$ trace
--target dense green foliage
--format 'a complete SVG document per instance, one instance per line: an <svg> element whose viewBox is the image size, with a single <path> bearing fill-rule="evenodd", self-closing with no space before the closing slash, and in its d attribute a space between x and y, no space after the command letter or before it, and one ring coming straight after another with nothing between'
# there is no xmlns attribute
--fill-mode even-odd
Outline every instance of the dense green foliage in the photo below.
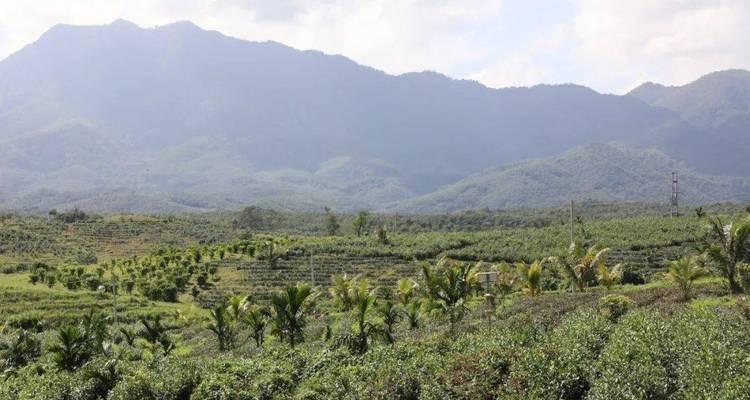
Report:
<svg viewBox="0 0 750 400"><path fill-rule="evenodd" d="M452 337L437 334L424 339L379 346L362 355L317 344L294 348L275 345L259 353L200 358L179 355L142 359L125 345L117 356L98 355L76 372L52 372L53 365L42 360L36 369L24 368L5 378L0 390L0 399L92 399L108 392L113 399L244 399L287 398L291 399L358 398L389 399L580 398L601 399L624 398L736 399L747 398L750 387L750 349L748 321L735 311L701 307L679 311L669 319L650 311L634 311L613 322L590 309L582 309L566 316L558 326L545 327L545 322L520 315L498 324L491 331L481 330ZM39 368L47 371L39 375Z"/></svg>
<svg viewBox="0 0 750 400"><path fill-rule="evenodd" d="M230 241L155 248L145 255L110 258L92 266L55 261L21 264L1 275L0 310L0 400L13 399L452 399L520 398L604 399L615 398L746 398L750 384L749 304L731 290L726 259L718 256L730 252L739 291L746 291L748 255L740 245L746 217L735 218L725 232L732 237L723 248L715 229L695 217L672 219L643 217L599 220L586 224L581 241L565 247L566 227L519 228L471 233L391 234L385 242L377 235L326 237L252 233ZM646 286L623 285L626 275L610 258L623 257L616 251L654 249L662 246L680 248L676 254L694 254L670 263L665 273L654 273ZM334 259L379 263L401 261L412 265L381 279L355 273L351 268L318 266L317 274L327 274L324 282L285 284L278 271L306 281L308 274L294 275L313 253ZM525 245L534 256L498 256L475 262L474 256L450 258L447 254L474 246L506 248L504 242ZM268 272L262 293L241 285L242 267ZM715 277L697 279L712 270Z"/></svg>

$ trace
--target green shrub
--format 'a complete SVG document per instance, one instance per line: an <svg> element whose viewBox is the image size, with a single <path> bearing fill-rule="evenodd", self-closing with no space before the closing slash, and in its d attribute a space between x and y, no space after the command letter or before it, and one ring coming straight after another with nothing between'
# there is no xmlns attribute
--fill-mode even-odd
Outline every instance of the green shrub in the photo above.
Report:
<svg viewBox="0 0 750 400"><path fill-rule="evenodd" d="M156 400L157 398L152 384L156 382L161 378L151 371L137 370L129 373L120 381L110 393L109 400Z"/></svg>
<svg viewBox="0 0 750 400"><path fill-rule="evenodd" d="M597 377L593 383L588 398L593 400L618 399L668 399L676 390L676 381L674 375L674 361L667 347L669 329L667 323L656 313L638 310L623 316L615 327L608 342L603 349L598 360L594 365Z"/></svg>
<svg viewBox="0 0 750 400"><path fill-rule="evenodd" d="M643 274L637 271L629 270L624 270L621 278L620 283L624 285L627 284L637 285L641 285L645 283L645 278Z"/></svg>
<svg viewBox="0 0 750 400"><path fill-rule="evenodd" d="M684 311L670 321L670 350L676 357L676 373L679 383L679 397L687 399L737 399L750 397L750 327L740 314L704 307L699 309Z"/></svg>
<svg viewBox="0 0 750 400"><path fill-rule="evenodd" d="M19 375L4 381L0 381L0 400L86 400L81 394L82 382L77 375L64 372L52 373L47 373L40 375L28 369L24 374Z"/></svg>
<svg viewBox="0 0 750 400"><path fill-rule="evenodd" d="M85 284L88 289L94 291L98 289L102 284L102 280L97 276L92 274L84 274L83 276L83 280Z"/></svg>
<svg viewBox="0 0 750 400"><path fill-rule="evenodd" d="M74 259L75 263L85 265L89 265L97 263L97 258L96 253L92 250L82 250L75 255Z"/></svg>
<svg viewBox="0 0 750 400"><path fill-rule="evenodd" d="M202 368L193 361L178 357L161 360L152 365L139 363L123 366L124 371L122 380L117 384L110 394L109 400L188 400L194 391L201 379Z"/></svg>
<svg viewBox="0 0 750 400"><path fill-rule="evenodd" d="M513 367L511 381L514 385L511 389L523 398L545 399L549 398L564 399L577 399L584 398L592 383L595 375L592 367L606 343L613 325L608 319L593 310L582 310L566 316L558 327L531 349L521 352L519 359Z"/></svg>
<svg viewBox="0 0 750 400"><path fill-rule="evenodd" d="M615 321L628 312L636 304L633 300L627 296L615 294L610 294L600 298L598 306L601 313L613 321Z"/></svg>

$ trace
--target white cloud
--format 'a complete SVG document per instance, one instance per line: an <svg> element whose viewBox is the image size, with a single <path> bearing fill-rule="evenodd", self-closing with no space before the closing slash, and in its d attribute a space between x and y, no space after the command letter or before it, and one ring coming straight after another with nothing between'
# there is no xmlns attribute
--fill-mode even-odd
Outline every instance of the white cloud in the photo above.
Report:
<svg viewBox="0 0 750 400"><path fill-rule="evenodd" d="M555 65L547 62L551 56L558 58L558 65L565 57L564 51L566 42L569 38L570 34L568 26L564 25L553 26L549 30L533 36L527 41L519 43L519 47L498 56L488 65L469 77L491 87L498 88L514 86L531 86L542 83L559 82L559 76L555 76Z"/></svg>
<svg viewBox="0 0 750 400"><path fill-rule="evenodd" d="M573 22L577 50L574 55L587 70L587 81L595 86L606 87L621 91L631 88L643 78L669 84L684 84L703 74L717 70L750 66L750 51L746 38L750 37L750 31L747 22L750 17L750 3L745 0L688 0L666 1L640 0L579 0L577 14Z"/></svg>

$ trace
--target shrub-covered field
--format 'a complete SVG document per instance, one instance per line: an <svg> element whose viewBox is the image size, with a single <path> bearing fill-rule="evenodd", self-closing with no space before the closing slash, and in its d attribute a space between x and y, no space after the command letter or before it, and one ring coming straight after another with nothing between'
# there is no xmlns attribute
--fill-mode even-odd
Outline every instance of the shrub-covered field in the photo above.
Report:
<svg viewBox="0 0 750 400"><path fill-rule="evenodd" d="M12 238L35 237L27 247L5 243L0 281L0 399L467 399L520 398L601 399L750 399L750 304L744 294L750 291L750 219L745 215L668 218L656 216L599 218L575 223L575 244L570 246L570 227L561 224L509 227L473 232L394 233L378 222L363 223L358 235L308 235L252 231L218 217L91 217L77 211L45 217L6 217L0 231ZM206 233L185 225L191 219L207 223ZM93 233L83 235L82 223ZM149 221L136 229L134 221Z"/></svg>
<svg viewBox="0 0 750 400"><path fill-rule="evenodd" d="M216 355L152 353L144 339L132 346L122 342L109 354L95 355L74 372L60 371L51 357L34 362L34 366L17 369L5 378L0 393L1 399L269 399L273 398L308 399L406 399L575 398L608 399L617 398L740 399L750 397L750 323L738 306L681 305L666 313L647 308L636 308L614 319L596 302L567 313L556 323L530 313L518 313L489 325L467 324L453 334L441 330L399 334L395 343L377 345L364 354L354 353L322 335L308 337L304 343L294 348L273 341L260 350L239 349Z"/></svg>

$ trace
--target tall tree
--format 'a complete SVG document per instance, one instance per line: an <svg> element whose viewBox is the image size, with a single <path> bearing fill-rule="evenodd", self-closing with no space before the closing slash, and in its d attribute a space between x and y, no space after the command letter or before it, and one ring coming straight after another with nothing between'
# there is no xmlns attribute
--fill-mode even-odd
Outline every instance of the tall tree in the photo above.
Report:
<svg viewBox="0 0 750 400"><path fill-rule="evenodd" d="M340 225L338 222L336 215L332 213L331 208L325 207L325 231L329 236L333 236L337 235Z"/></svg>
<svg viewBox="0 0 750 400"><path fill-rule="evenodd" d="M229 306L225 303L220 303L211 310L210 314L211 318L211 322L208 326L208 329L216 336L218 343L219 351L224 351L233 348L235 343L236 333L234 323L231 315L229 311Z"/></svg>
<svg viewBox="0 0 750 400"><path fill-rule="evenodd" d="M367 227L368 222L369 218L369 213L363 210L359 211L352 221L353 226L356 234L359 237L364 233Z"/></svg>
<svg viewBox="0 0 750 400"><path fill-rule="evenodd" d="M376 297L373 291L370 291L366 284L360 284L353 292L353 306L352 311L357 331L352 348L356 352L361 354L367 352L370 340L381 332L378 326L369 320L368 316L375 306Z"/></svg>
<svg viewBox="0 0 750 400"><path fill-rule="evenodd" d="M572 288L575 290L583 292L590 282L594 282L596 278L595 274L601 264L606 266L606 259L610 249L606 248L602 248L598 245L594 245L586 249L578 242L572 242L569 248L568 253L565 257L553 257L549 258L568 279Z"/></svg>
<svg viewBox="0 0 750 400"><path fill-rule="evenodd" d="M350 277L345 273L342 275L333 275L331 278L331 285L328 291L334 300L339 306L342 311L350 311L353 306L353 301L354 291L358 285L356 277Z"/></svg>
<svg viewBox="0 0 750 400"><path fill-rule="evenodd" d="M600 263L597 267L597 280L599 284L605 286L608 290L615 284L621 280L623 275L622 268L621 264L618 264L611 268L608 268L604 263Z"/></svg>
<svg viewBox="0 0 750 400"><path fill-rule="evenodd" d="M273 316L274 330L279 336L282 341L286 340L292 348L298 343L304 341L304 329L306 325L306 320L307 314L311 311L314 300L316 297L311 287L303 283L298 283L274 294L271 299L273 311Z"/></svg>
<svg viewBox="0 0 750 400"><path fill-rule="evenodd" d="M89 339L80 328L74 325L70 325L59 328L57 332L57 342L50 346L48 350L52 355L52 360L58 368L63 370L72 371L80 367L93 356L94 352Z"/></svg>
<svg viewBox="0 0 750 400"><path fill-rule="evenodd" d="M476 275L474 265L469 263L453 261L443 257L434 265L427 262L422 264L422 270L428 308L439 311L443 315L447 317L453 330L456 323L462 319L467 309L465 302L470 298L476 283Z"/></svg>
<svg viewBox="0 0 750 400"><path fill-rule="evenodd" d="M144 338L151 346L154 351L155 351L161 348L165 355L170 353L175 348L175 344L168 333L169 328L161 323L161 315L157 314L149 318L145 318L140 321L142 326L137 335Z"/></svg>
<svg viewBox="0 0 750 400"><path fill-rule="evenodd" d="M730 292L734 294L741 293L743 289L738 281L738 274L740 263L747 262L750 257L750 223L746 222L742 222L730 223L725 225L719 217L714 217L709 219L709 233L706 237L707 241L707 245L705 254L710 263L727 281L729 286Z"/></svg>
<svg viewBox="0 0 750 400"><path fill-rule="evenodd" d="M265 330L269 322L270 312L267 308L258 306L254 304L251 304L245 309L244 320L250 329L250 335L254 340L257 347L260 348L264 345Z"/></svg>
<svg viewBox="0 0 750 400"><path fill-rule="evenodd" d="M522 286L522 291L526 294L532 297L539 296L542 292L542 274L544 265L542 261L537 260L529 264L522 262L518 262L515 264Z"/></svg>

